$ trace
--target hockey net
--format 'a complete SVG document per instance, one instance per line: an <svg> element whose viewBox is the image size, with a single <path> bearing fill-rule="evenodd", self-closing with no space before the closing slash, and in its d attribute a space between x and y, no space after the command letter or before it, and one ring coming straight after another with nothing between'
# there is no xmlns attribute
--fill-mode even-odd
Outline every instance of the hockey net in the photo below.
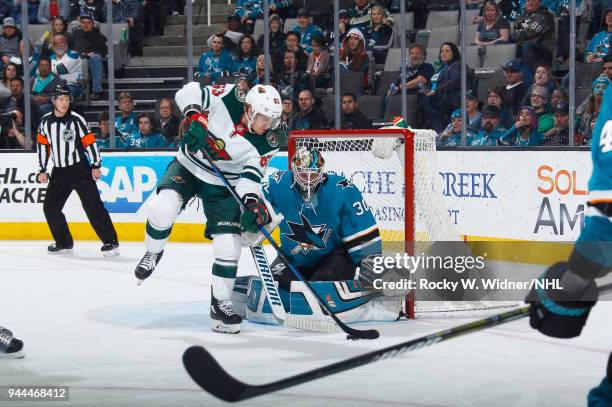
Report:
<svg viewBox="0 0 612 407"><path fill-rule="evenodd" d="M437 242L453 242L463 247L462 238L450 221L450 216L442 198L442 191L437 170L435 130L411 130L394 128L375 130L341 130L292 132L289 141L289 161L299 146L313 147L320 151L325 160L325 171L342 175L353 183L362 193L365 203L372 211L380 229L384 256L400 253L428 253ZM437 296L432 298L417 290L406 295L406 312L410 319L420 314L439 315L462 314L469 311L485 311L516 306L515 302L475 300L464 301L450 300ZM371 152L375 138L398 138L402 143L389 158L378 158Z"/></svg>

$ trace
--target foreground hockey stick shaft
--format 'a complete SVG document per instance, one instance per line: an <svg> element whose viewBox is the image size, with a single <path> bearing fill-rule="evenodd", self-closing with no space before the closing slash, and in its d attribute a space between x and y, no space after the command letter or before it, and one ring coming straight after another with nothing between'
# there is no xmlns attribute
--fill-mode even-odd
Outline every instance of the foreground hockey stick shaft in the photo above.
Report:
<svg viewBox="0 0 612 407"><path fill-rule="evenodd" d="M281 259L299 280L305 284L313 294L321 306L326 310L329 315L342 330L348 334L348 338L355 339L375 339L379 337L379 332L373 329L365 330L358 330L350 327L342 322L328 306L324 300L314 291L310 285L303 277L300 273L288 260L272 237L263 226L258 224L258 227L260 231L273 247ZM200 149L210 164L214 171L240 206L243 211L247 210L246 206L233 187L222 173L206 149Z"/></svg>
<svg viewBox="0 0 612 407"><path fill-rule="evenodd" d="M531 305L520 308L445 330L351 358L277 381L260 385L250 385L238 380L225 371L209 352L202 347L194 346L187 349L183 356L183 362L186 369L194 381L202 388L218 398L231 402L240 401L291 387L337 373L385 359L399 356L405 353L464 335L516 320L528 316ZM600 293L612 291L612 284L607 284L599 288Z"/></svg>

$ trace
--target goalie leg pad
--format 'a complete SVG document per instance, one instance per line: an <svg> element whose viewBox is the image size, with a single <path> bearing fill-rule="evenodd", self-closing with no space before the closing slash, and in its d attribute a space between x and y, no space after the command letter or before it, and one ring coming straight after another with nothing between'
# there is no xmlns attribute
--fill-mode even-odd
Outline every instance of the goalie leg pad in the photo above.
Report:
<svg viewBox="0 0 612 407"><path fill-rule="evenodd" d="M246 311L246 317L251 322L266 324L278 325L278 323L274 317L263 287L261 279L254 276L250 278L247 296ZM279 287L277 282L277 286L280 297L286 312L289 312L290 295L288 291Z"/></svg>
<svg viewBox="0 0 612 407"><path fill-rule="evenodd" d="M328 307L345 323L376 321L394 321L398 319L401 308L401 298L385 299L380 298L376 299L365 297L366 293L359 282L354 280L345 281L319 281L310 283L311 288L323 299ZM291 298L290 307L292 316L315 320L324 320L328 319L314 295L310 291L301 281L293 281L291 285Z"/></svg>
<svg viewBox="0 0 612 407"><path fill-rule="evenodd" d="M214 297L219 300L229 300L231 297L238 266L238 262L241 252L240 236L233 234L217 234L213 236L213 251L215 259L213 264L212 273L212 287Z"/></svg>
<svg viewBox="0 0 612 407"><path fill-rule="evenodd" d="M170 189L163 189L153 197L150 204L146 226L145 240L146 250L152 253L159 253L163 251L168 239L175 221L180 212L183 205L183 200L181 196L177 191Z"/></svg>

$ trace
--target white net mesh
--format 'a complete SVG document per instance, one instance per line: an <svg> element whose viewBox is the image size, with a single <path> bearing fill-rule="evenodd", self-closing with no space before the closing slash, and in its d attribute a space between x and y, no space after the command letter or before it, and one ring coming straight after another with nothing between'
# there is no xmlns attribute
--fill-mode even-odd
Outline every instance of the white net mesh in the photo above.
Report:
<svg viewBox="0 0 612 407"><path fill-rule="evenodd" d="M373 139L406 137L394 130L390 131L381 129L357 134L339 130L333 134L292 135L290 144L294 143L296 148L302 146L315 147L325 158L325 171L342 175L353 183L362 193L364 200L371 209L377 221L381 234L384 255L406 252L406 240L414 241L413 252L419 254L432 252L434 242L461 242L462 238L450 221L450 216L442 198L441 179L437 175L436 147L435 143L436 133L432 130L414 130L414 151L407 154L404 148L409 142L397 148L389 158L377 158L372 152ZM451 312L489 310L502 307L515 306L517 303L508 303L476 300L470 301L446 301L440 297L420 299L420 294L417 290L414 309L416 313L447 313ZM410 160L412 154L414 165L414 179L406 182L405 177L404 162ZM407 226L405 217L407 204L414 206L414 227ZM406 201L406 185L414 185L414 198L412 202ZM412 238L406 239L405 233L412 234Z"/></svg>

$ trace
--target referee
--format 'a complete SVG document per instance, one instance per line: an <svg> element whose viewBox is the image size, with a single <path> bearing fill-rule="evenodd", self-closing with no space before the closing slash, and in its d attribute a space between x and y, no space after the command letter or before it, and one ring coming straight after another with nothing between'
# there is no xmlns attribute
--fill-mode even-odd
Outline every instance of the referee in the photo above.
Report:
<svg viewBox="0 0 612 407"><path fill-rule="evenodd" d="M37 148L39 163L38 182L49 183L43 205L44 213L55 242L48 246L48 253L71 253L73 246L73 239L62 210L73 189L77 192L90 223L103 243L101 250L106 257L119 255L117 234L107 211L102 202L95 182L101 177L101 158L93 134L84 118L70 109L72 99L70 90L64 85L58 85L54 90L52 98L53 111L42 117L37 135ZM53 160L54 166L50 178L46 171L50 155Z"/></svg>

